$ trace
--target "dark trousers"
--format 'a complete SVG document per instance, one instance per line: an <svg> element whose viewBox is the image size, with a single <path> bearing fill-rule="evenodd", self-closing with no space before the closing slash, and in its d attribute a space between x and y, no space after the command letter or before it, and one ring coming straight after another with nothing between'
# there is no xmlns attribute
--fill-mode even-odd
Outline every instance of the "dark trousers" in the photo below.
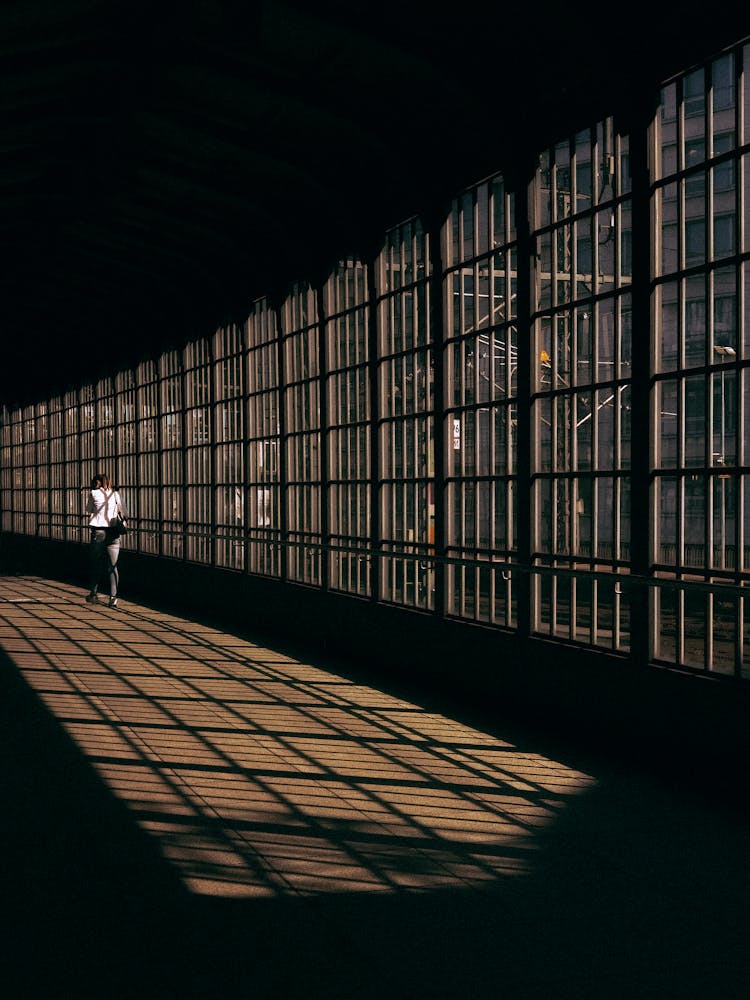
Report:
<svg viewBox="0 0 750 1000"><path fill-rule="evenodd" d="M109 532L103 528L91 530L90 553L90 589L92 593L96 593L105 571L108 575L110 596L116 598L119 588L119 576L117 565L120 549L119 540L111 538Z"/></svg>

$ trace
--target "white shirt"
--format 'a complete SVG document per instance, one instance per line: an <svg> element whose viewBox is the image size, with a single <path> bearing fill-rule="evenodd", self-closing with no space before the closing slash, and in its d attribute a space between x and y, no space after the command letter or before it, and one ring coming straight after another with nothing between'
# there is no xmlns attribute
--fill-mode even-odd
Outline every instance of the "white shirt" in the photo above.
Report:
<svg viewBox="0 0 750 1000"><path fill-rule="evenodd" d="M115 491L106 492L102 489L90 490L85 512L90 515L89 528L107 528L121 506L119 493Z"/></svg>

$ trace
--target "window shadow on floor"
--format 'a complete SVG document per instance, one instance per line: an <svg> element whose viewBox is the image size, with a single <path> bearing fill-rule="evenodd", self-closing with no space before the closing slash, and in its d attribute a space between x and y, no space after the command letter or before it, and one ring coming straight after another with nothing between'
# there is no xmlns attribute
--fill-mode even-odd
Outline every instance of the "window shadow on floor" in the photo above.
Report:
<svg viewBox="0 0 750 1000"><path fill-rule="evenodd" d="M468 725L420 704L230 632L134 604L120 614L82 604L75 588L34 578L0 579L2 798L7 807L2 852L8 877L3 907L7 968L24 988L49 978L60 996L145 997L490 997L739 996L748 983L744 946L750 920L746 914L748 831L740 820L605 763L583 768L558 760L526 739Z"/></svg>

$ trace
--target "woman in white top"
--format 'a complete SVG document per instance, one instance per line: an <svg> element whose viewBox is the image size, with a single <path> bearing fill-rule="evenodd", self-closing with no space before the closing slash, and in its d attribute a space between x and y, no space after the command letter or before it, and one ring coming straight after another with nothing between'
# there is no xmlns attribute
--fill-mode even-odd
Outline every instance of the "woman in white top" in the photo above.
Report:
<svg viewBox="0 0 750 1000"><path fill-rule="evenodd" d="M92 480L90 493L87 499L86 512L89 516L91 565L90 591L86 598L87 603L98 603L97 590L105 568L108 574L110 594L109 607L116 608L119 588L119 574L117 566L120 549L119 536L112 530L111 525L119 513L125 516L119 493L114 488L108 476L102 473L97 473Z"/></svg>

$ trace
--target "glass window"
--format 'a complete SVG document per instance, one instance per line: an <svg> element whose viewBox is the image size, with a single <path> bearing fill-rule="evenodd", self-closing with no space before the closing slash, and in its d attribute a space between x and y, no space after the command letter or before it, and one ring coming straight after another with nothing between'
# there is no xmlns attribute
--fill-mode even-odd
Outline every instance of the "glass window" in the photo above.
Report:
<svg viewBox="0 0 750 1000"><path fill-rule="evenodd" d="M434 423L433 409L434 357L429 319L429 242L417 218L389 232L376 263L378 370L377 374L380 423L378 447L380 459L378 492L379 496L381 555L379 578L381 598L390 602L424 608L434 607ZM463 255L474 255L474 208L470 198L464 197L457 227L463 237L458 244ZM459 321L465 325L474 326L474 284L459 283Z"/></svg>
<svg viewBox="0 0 750 1000"><path fill-rule="evenodd" d="M324 287L328 417L327 424L327 445L330 525L329 580L331 588L363 595L370 594L371 559L369 551L371 531L371 494L372 484L370 468L371 426L369 323L369 290L366 267L359 259L351 258L340 262L329 277ZM487 243L489 229L484 225L481 238Z"/></svg>
<svg viewBox="0 0 750 1000"><path fill-rule="evenodd" d="M736 153L737 59L727 52L706 68L687 73L663 99L660 118L671 117L676 105L681 147L685 149L682 204L669 208L670 240L684 247L681 268L675 255L662 255L662 274L671 278L656 285L653 409L655 415L653 560L661 577L670 576L681 585L671 590L661 582L655 592L652 644L656 657L690 667L732 673L743 658L732 643L742 630L740 602L732 595L695 588L696 583L716 585L735 583L739 563L738 466L740 459L740 378L738 349L741 337L738 310L739 269L730 260L737 253L740 210L738 191L739 159ZM654 174L656 211L669 202L679 180L679 165L662 157L661 176Z"/></svg>
<svg viewBox="0 0 750 1000"><path fill-rule="evenodd" d="M580 216L572 228L562 222L568 212L560 210L551 228L537 212L532 224L532 239L538 248L551 244L556 281L546 285L547 258L538 252L532 260L532 285L538 290L533 332L531 381L536 393L532 408L533 454L532 552L535 570L531 607L535 632L625 651L629 646L629 608L623 588L590 576L591 572L627 573L629 556L630 380L630 300L627 292L632 268L630 184L622 168L618 179L613 164L626 164L627 137L616 134L610 120L554 149L555 162L600 163L597 207L586 195L575 203ZM674 243L672 203L662 198L662 245ZM543 166L553 155L551 150L542 154L534 186L543 185ZM567 281L571 243L577 273L574 286ZM564 193L558 192L558 208L564 204Z"/></svg>
<svg viewBox="0 0 750 1000"><path fill-rule="evenodd" d="M314 289L306 284L297 284L291 290L282 307L282 329L284 364L285 457L287 476L287 572L290 579L311 584L320 584L323 529L321 518L321 451L320 372L320 330L318 325L317 298Z"/></svg>
<svg viewBox="0 0 750 1000"><path fill-rule="evenodd" d="M517 339L515 293L517 285L514 206L500 175L473 188L456 200L444 228L445 258L452 226L459 225L466 210L510 221L509 230L497 233L492 250L472 261L455 255L443 275L444 312L446 319L444 350L449 405L443 430L446 443L446 483L445 490L447 545L446 608L450 615L512 627L516 624L516 599L510 566L517 549L516 507ZM589 158L580 173L581 190L591 197L591 163ZM590 154L584 148L582 158Z"/></svg>

